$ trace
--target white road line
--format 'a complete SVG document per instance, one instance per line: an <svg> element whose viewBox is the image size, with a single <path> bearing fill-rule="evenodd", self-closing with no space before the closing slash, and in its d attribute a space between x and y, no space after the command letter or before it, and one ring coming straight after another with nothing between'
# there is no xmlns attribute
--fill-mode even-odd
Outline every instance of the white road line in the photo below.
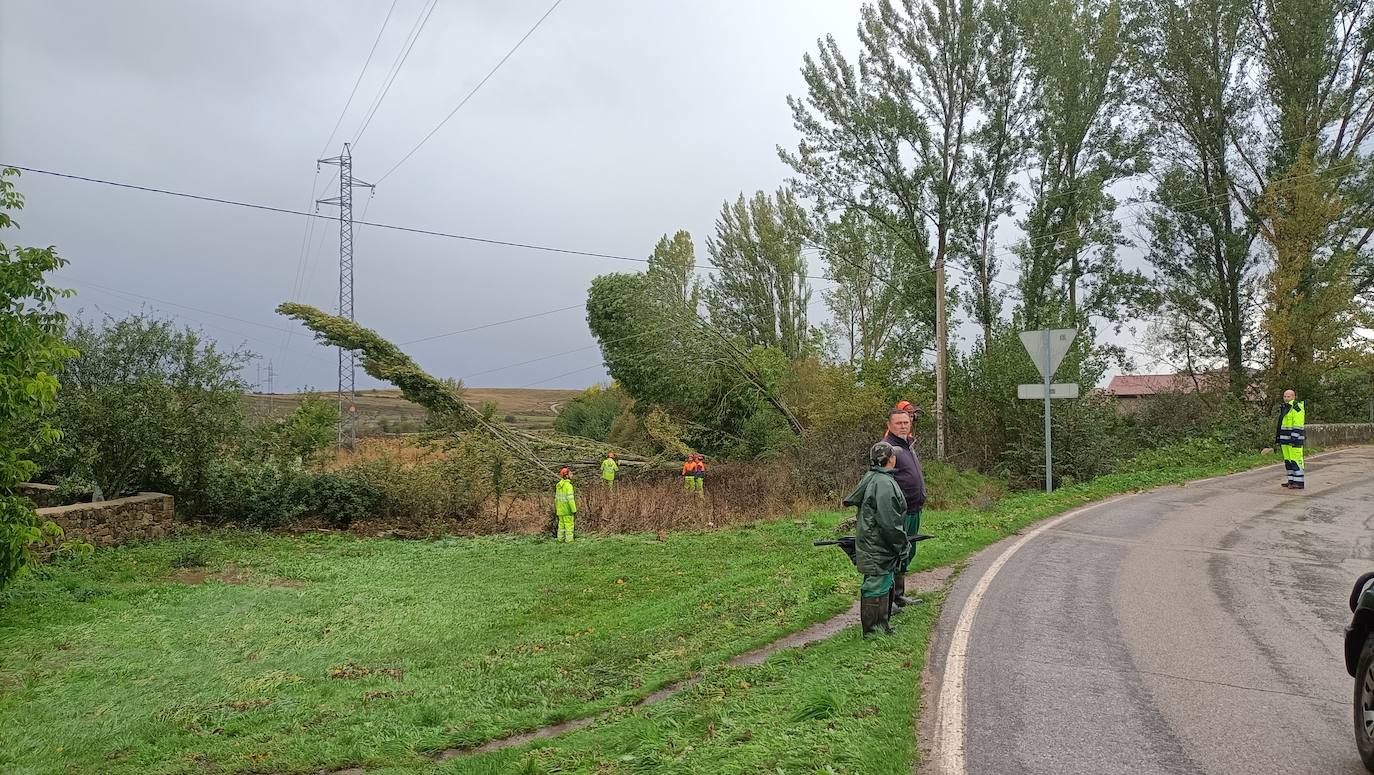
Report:
<svg viewBox="0 0 1374 775"><path fill-rule="evenodd" d="M1028 542L1064 522L1091 510L1099 508L1141 493L1131 493L1092 503L1067 512L1038 525L1002 552L987 569L968 596L950 640L941 680L937 714L935 749L936 772L942 775L966 775L965 738L966 715L965 692L967 669L967 654L974 620L981 602L991 583L1004 565ZM1255 473L1265 469L1261 467L1186 483L1192 485ZM1310 459L1335 455L1345 450L1334 451L1313 455Z"/></svg>
<svg viewBox="0 0 1374 775"><path fill-rule="evenodd" d="M1129 496L1118 496L1072 510L1039 525L1009 547L989 566L968 597L951 638L945 662L937 711L936 751L937 772L947 775L966 775L966 763L964 747L965 729L965 682L967 670L967 651L974 619L982 599L995 576L1010 558L1027 543L1044 532L1086 511L1107 505Z"/></svg>

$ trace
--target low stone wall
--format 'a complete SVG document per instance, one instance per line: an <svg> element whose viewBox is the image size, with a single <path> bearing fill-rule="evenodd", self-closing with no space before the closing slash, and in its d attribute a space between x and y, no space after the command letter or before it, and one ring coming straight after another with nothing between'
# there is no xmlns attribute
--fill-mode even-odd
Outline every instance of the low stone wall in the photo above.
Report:
<svg viewBox="0 0 1374 775"><path fill-rule="evenodd" d="M35 502L40 519L53 521L64 530L64 540L81 541L99 548L119 545L124 543L165 537L172 531L174 520L174 497L159 493L141 493L137 495L94 503L81 503L63 506L46 506L53 501L55 487L49 485L27 484L20 486L19 492Z"/></svg>
<svg viewBox="0 0 1374 775"><path fill-rule="evenodd" d="M1309 424L1305 426L1305 437L1307 445L1313 445L1325 448L1358 444L1367 444L1374 443L1374 423L1348 423L1336 424Z"/></svg>
<svg viewBox="0 0 1374 775"><path fill-rule="evenodd" d="M37 507L42 508L60 505L56 496L57 487L53 485L34 483L22 483L16 487L16 494L24 496L33 502Z"/></svg>

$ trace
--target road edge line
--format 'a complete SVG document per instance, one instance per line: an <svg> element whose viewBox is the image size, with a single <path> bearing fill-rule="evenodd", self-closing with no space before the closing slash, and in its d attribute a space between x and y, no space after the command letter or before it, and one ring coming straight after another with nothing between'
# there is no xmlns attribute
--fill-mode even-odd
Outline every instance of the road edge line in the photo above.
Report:
<svg viewBox="0 0 1374 775"><path fill-rule="evenodd" d="M1257 467L1201 479L1154 487L1138 492L1124 493L1077 507L1039 524L1003 551L985 570L964 602L959 618L950 636L939 686L939 697L936 707L935 758L936 772L942 775L967 775L965 751L965 688L967 669L966 657L974 619L988 588L1002 568L1025 544L1054 527L1086 512L1126 499L1171 486L1188 486L1260 472L1265 466ZM1339 454L1350 448L1342 448L1312 455L1310 460Z"/></svg>

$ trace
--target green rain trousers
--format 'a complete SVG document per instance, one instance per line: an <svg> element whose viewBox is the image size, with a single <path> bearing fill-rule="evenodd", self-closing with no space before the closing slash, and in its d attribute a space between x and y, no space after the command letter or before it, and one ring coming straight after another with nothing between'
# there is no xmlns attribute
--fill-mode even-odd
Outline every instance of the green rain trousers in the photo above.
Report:
<svg viewBox="0 0 1374 775"><path fill-rule="evenodd" d="M574 516L577 510L574 487L570 479L561 479L556 487L555 496L555 505L558 525L557 542L573 542Z"/></svg>

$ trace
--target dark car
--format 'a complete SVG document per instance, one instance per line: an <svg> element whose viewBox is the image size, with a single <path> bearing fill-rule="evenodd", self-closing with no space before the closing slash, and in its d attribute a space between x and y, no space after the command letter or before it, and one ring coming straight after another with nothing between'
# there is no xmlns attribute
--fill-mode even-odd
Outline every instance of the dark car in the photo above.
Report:
<svg viewBox="0 0 1374 775"><path fill-rule="evenodd" d="M1355 678L1353 692L1353 720L1357 748L1367 769L1374 773L1374 571L1361 576L1355 583L1348 602L1353 615L1345 637L1345 657L1348 673Z"/></svg>

